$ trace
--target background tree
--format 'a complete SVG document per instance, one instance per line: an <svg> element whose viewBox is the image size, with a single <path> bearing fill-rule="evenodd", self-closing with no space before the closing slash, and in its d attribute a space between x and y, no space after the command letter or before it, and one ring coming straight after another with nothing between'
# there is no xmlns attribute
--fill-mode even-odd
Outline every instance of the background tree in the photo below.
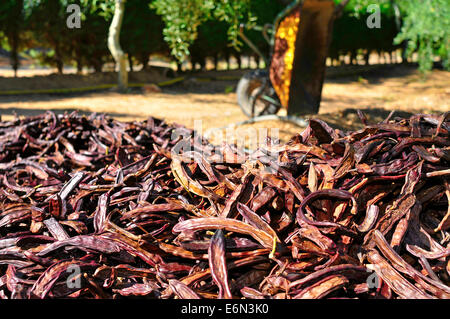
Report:
<svg viewBox="0 0 450 319"><path fill-rule="evenodd" d="M115 61L118 66L118 90L122 92L126 92L128 85L127 58L121 47L120 42L120 33L123 19L125 11L125 0L115 0L114 13L109 30L108 39L108 47Z"/></svg>
<svg viewBox="0 0 450 319"><path fill-rule="evenodd" d="M400 33L394 42L398 44L406 40L408 44L407 54L410 56L413 52L417 51L419 62L419 70L423 72L429 71L433 66L434 58L437 56L441 58L445 68L450 69L450 1L446 0L431 0L427 1L413 0L399 0L394 2L399 4L403 19L403 25Z"/></svg>
<svg viewBox="0 0 450 319"><path fill-rule="evenodd" d="M70 3L80 4L81 13L81 28L77 28L71 29L68 46L70 46L71 58L75 63L78 72L80 73L84 66L91 68L96 72L101 72L104 63L112 59L107 59L110 55L107 45L108 27L112 18L110 15L105 16L103 10L99 7L94 5L92 2L86 3L81 0L77 0Z"/></svg>
<svg viewBox="0 0 450 319"><path fill-rule="evenodd" d="M329 52L329 56L338 64L340 63L339 58L348 55L350 64L356 64L357 55L363 55L366 64L369 64L369 58L371 53L376 52L380 56L384 56L385 52L395 57L394 52L399 49L402 45L395 45L394 40L398 33L400 28L398 27L393 7L389 2L380 4L380 11L382 24L382 28L368 28L366 22L371 13L367 11L367 7L361 6L357 6L353 3L349 3L344 9L340 17L335 20L333 28L332 41Z"/></svg>
<svg viewBox="0 0 450 319"><path fill-rule="evenodd" d="M130 70L133 70L133 65L132 58L136 59L138 63L142 65L142 69L147 69L151 54L159 54L163 56L168 56L170 52L168 45L163 38L163 30L164 24L160 16L156 14L156 11L150 7L146 1L138 0L127 0L125 7L125 12L120 39L124 50L128 55Z"/></svg>
<svg viewBox="0 0 450 319"><path fill-rule="evenodd" d="M189 55L189 46L194 42L198 35L198 28L203 22L213 19L217 19L229 23L228 34L231 45L238 47L243 44L238 39L238 27L241 22L251 24L256 21L250 10L250 0L223 0L217 1L205 0L154 0L152 5L162 17L165 24L164 32L165 38L172 50L172 54L182 61ZM303 39L297 40L299 46L295 54L293 70L293 85L302 88L301 92L306 94L297 94L292 100L288 107L288 114L317 113L320 102L328 46L331 38L332 22L334 15L329 13L329 8L333 8L333 1L315 1L328 4L327 12L314 9L310 16L310 22L304 23L304 17L300 26L308 26L308 32L301 32ZM303 61L310 59L316 61L308 65L314 65L314 68L306 70ZM296 65L295 60L301 61ZM315 45L302 45L307 43ZM322 27L326 24L326 30ZM317 36L320 30L321 36ZM345 4L349 0L344 0ZM312 38L312 42L307 41Z"/></svg>
<svg viewBox="0 0 450 319"><path fill-rule="evenodd" d="M241 22L262 25L273 22L274 18L292 0L128 0L125 4L125 9L119 42L130 60L146 66L152 54L168 55L169 50L173 57L182 62L190 56L193 63L199 65L206 65L206 60L211 59L217 63L222 57L228 61L231 56L236 57L239 67L242 55L252 56L253 52L238 38L238 26ZM115 7L115 0L1 0L0 5L0 44L7 52L16 74L20 64L20 52L36 57L41 63L53 66L62 74L64 65L74 65L80 73L86 66L100 72L104 63L113 61L108 48L108 34ZM418 57L420 71L425 72L433 67L435 61L442 61L442 65L449 70L450 40L450 2L446 0L349 0L341 17L334 21L333 33L329 56L337 60L344 55L351 55L351 63L356 63L356 56L364 56L367 62L370 52L376 52L383 56L393 53L400 48L406 48L404 57ZM73 3L80 5L82 18L82 26L79 30L67 28L67 6ZM366 25L368 4L380 4L382 23L381 29L369 29ZM259 32L249 30L245 33L265 54L269 54L269 47ZM348 1L332 0L338 5ZM305 0L315 2L322 2L318 0Z"/></svg>
<svg viewBox="0 0 450 319"><path fill-rule="evenodd" d="M127 57L120 44L120 36L125 10L125 4L126 0L80 0L83 7L89 9L91 14L97 14L103 17L106 21L110 22L107 39L107 46L118 68L118 90L121 92L126 92L128 85Z"/></svg>
<svg viewBox="0 0 450 319"><path fill-rule="evenodd" d="M195 69L197 65L203 70L206 66L206 61L209 56L213 58L214 69L218 69L218 63L220 58L225 58L227 61L227 53L229 48L228 43L227 31L229 27L227 23L223 21L206 21L199 26L197 38L189 48L189 53L191 58L192 68Z"/></svg>
<svg viewBox="0 0 450 319"><path fill-rule="evenodd" d="M162 18L165 24L163 32L164 38L168 43L172 54L180 61L185 61L190 54L189 47L197 39L199 26L206 21L215 19L227 23L229 26L227 32L231 45L236 47L243 44L238 40L238 28L241 21L250 22L255 21L249 10L250 0L155 0L150 4Z"/></svg>
<svg viewBox="0 0 450 319"><path fill-rule="evenodd" d="M11 67L13 68L15 78L17 75L17 71L20 65L19 54L24 45L25 40L25 36L24 32L26 23L23 0L2 0L0 4L0 30L3 35L4 40L10 52L10 59Z"/></svg>
<svg viewBox="0 0 450 319"><path fill-rule="evenodd" d="M25 19L26 33L22 32L22 38L26 38L25 44L31 56L36 59L43 65L50 65L56 67L59 73L63 72L64 65L75 65L79 73L84 66L92 67L96 72L102 71L102 66L108 59L109 52L106 43L108 31L108 24L112 18L105 14L105 9L101 8L97 0L92 1L86 0L23 0L23 7ZM70 13L66 12L69 4L78 4L81 10L81 28L69 28L66 21Z"/></svg>
<svg viewBox="0 0 450 319"><path fill-rule="evenodd" d="M38 42L37 53L36 57L40 60L42 64L46 64L51 65L57 68L58 72L62 75L64 64L70 62L72 53L72 47L70 43L72 36L74 35L73 30L68 28L66 22L66 9L69 2L62 0L50 0L32 1L28 0L28 8L31 12L30 19L30 29L32 30L34 39Z"/></svg>
<svg viewBox="0 0 450 319"><path fill-rule="evenodd" d="M394 45L400 45L404 40L407 44L406 56L410 57L416 52L418 56L419 70L423 73L428 72L433 66L433 62L436 57L440 57L445 68L449 69L450 53L450 1L446 0L380 0L374 2L381 6L388 5L393 9L397 9L400 16L401 23L401 27L400 31L394 40ZM351 0L348 6L354 9L356 15L363 11L368 5L375 3L371 0ZM382 30L384 28L382 19Z"/></svg>

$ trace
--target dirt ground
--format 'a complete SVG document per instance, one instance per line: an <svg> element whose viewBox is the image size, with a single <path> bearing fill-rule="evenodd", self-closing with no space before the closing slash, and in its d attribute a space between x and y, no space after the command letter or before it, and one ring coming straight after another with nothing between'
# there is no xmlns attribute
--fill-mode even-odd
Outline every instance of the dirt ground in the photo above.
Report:
<svg viewBox="0 0 450 319"><path fill-rule="evenodd" d="M127 94L120 94L110 91L106 91L91 93L63 95L19 95L7 96L1 95L1 91L7 90L2 83L10 83L9 90L21 85L19 79L0 77L0 112L1 120L11 120L15 114L22 116L36 115L49 109L58 113L77 110L81 112L104 112L121 120L142 120L152 116L199 129L201 122L202 133L247 119L238 106L234 92L238 77L245 71L234 70L217 72L199 73L180 84L163 88L161 93L145 93L140 89L133 89ZM398 115L407 116L414 113L432 113L450 111L450 72L435 69L424 81L414 67L385 65L362 70L350 67L337 69L329 68L324 86L321 106L319 114L315 116L325 120L334 127L346 130L362 128L356 109L361 109L368 115L369 121L375 122L384 119L391 110L396 110ZM228 134L241 138L251 136L257 128L260 135L267 129L271 135L278 135L283 142L294 134L299 132L303 129L290 123L275 121L266 121L235 127L228 130ZM71 79L61 80L54 75L35 79L32 86L39 85L42 89L44 78L54 84L49 87L57 87L58 83L67 86ZM151 76L143 76L133 78L145 82L157 82L163 79L160 72ZM211 134L210 139L217 143L224 139L225 130L219 130L220 134ZM207 80L218 76L221 76L221 80ZM76 85L82 85L82 81L77 79ZM92 82L100 83L102 79L96 79ZM67 74L68 78L76 76ZM281 110L279 116L286 112Z"/></svg>

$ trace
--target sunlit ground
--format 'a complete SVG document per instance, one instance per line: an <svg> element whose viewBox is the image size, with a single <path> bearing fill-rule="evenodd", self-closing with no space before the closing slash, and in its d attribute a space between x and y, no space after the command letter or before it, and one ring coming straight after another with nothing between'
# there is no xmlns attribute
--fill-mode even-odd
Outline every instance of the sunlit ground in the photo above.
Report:
<svg viewBox="0 0 450 319"><path fill-rule="evenodd" d="M245 120L245 116L237 105L235 93L224 93L234 82L196 82L192 79L190 83L185 83L179 93L176 87L165 89L160 93L152 93L144 94L138 91L131 94L122 95L114 92L103 92L70 96L0 96L0 113L3 121L14 119L14 112L20 116L35 115L50 110L59 111L104 112L116 118L124 121L145 119L149 116L165 119L169 122L175 122L190 127L201 122L204 131ZM400 112L415 113L445 112L450 110L450 72L435 70L424 80L414 69L399 66L385 74L329 79L324 84L321 108L318 116L337 128L346 129L356 129L363 127L356 114L356 109L365 110L372 121L381 121L392 109ZM235 136L245 134L245 129L252 128L278 129L278 135L284 141L302 129L292 124L275 121L267 121L242 126L235 130ZM190 94L190 84L193 89ZM213 93L207 93L210 88Z"/></svg>

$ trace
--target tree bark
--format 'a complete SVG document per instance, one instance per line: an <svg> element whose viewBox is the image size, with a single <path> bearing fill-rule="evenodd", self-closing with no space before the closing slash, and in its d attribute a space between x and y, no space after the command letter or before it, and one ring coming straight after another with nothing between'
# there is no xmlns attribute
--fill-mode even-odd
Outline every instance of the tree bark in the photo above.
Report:
<svg viewBox="0 0 450 319"><path fill-rule="evenodd" d="M342 14L343 10L345 7L349 2L349 0L343 0L337 5L336 6L334 12L334 17L335 19L340 17Z"/></svg>
<svg viewBox="0 0 450 319"><path fill-rule="evenodd" d="M217 71L218 69L218 61L219 63L218 55L216 52L213 57L214 67L214 69L212 70Z"/></svg>
<svg viewBox="0 0 450 319"><path fill-rule="evenodd" d="M140 57L139 62L143 63L142 64L142 69L140 70L148 70L148 65L150 58L149 54L145 53L143 54L141 54Z"/></svg>
<svg viewBox="0 0 450 319"><path fill-rule="evenodd" d="M11 11L9 12L10 16L8 16L9 21L6 26L5 34L7 35L8 42L11 49L10 64L14 71L14 77L17 77L17 72L20 66L19 50L21 46L22 37L21 36L21 32L23 29L23 19L24 19L22 11L23 5L23 0L17 0Z"/></svg>
<svg viewBox="0 0 450 319"><path fill-rule="evenodd" d="M108 42L108 47L116 63L119 67L118 76L118 90L121 92L126 92L128 85L127 58L122 49L120 45L120 32L122 24L125 8L125 0L115 0L115 6L114 15L109 29Z"/></svg>
<svg viewBox="0 0 450 319"><path fill-rule="evenodd" d="M241 70L242 68L242 58L240 54L235 54L235 57L237 61L238 65L238 69Z"/></svg>
<svg viewBox="0 0 450 319"><path fill-rule="evenodd" d="M301 10L299 27L295 47L294 60L292 68L291 82L289 92L288 115L301 115L318 113L321 100L322 89L325 76L326 60L331 40L332 29L335 17L341 9L336 7L333 0L305 0Z"/></svg>
<svg viewBox="0 0 450 319"><path fill-rule="evenodd" d="M82 63L80 59L78 59L77 58L76 63L77 74L82 74L83 67Z"/></svg>
<svg viewBox="0 0 450 319"><path fill-rule="evenodd" d="M75 60L76 64L77 74L82 74L83 68L83 57L80 51L79 50L75 50Z"/></svg>
<svg viewBox="0 0 450 319"><path fill-rule="evenodd" d="M20 41L18 31L14 30L11 35L12 36L8 37L10 48L11 46L11 54L10 59L11 65L14 71L14 77L17 77L17 72L20 65L19 54L18 52L19 42Z"/></svg>
<svg viewBox="0 0 450 319"><path fill-rule="evenodd" d="M130 70L130 72L134 72L133 65L132 55L128 54L128 62Z"/></svg>
<svg viewBox="0 0 450 319"><path fill-rule="evenodd" d="M59 74L63 74L64 68L64 64L61 52L59 39L54 41L55 45L54 50L55 51L54 60L58 73Z"/></svg>

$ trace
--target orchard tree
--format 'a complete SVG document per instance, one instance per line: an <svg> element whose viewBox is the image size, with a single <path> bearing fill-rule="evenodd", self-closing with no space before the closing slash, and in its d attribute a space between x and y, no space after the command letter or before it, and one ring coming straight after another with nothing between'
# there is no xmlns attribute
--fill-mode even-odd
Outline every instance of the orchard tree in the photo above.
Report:
<svg viewBox="0 0 450 319"><path fill-rule="evenodd" d="M419 62L419 71L426 72L432 69L435 56L441 57L445 69L450 70L450 1L446 0L431 0L427 1L417 0L396 0L403 18L403 25L400 33L394 42L399 43L406 40L408 44L407 54L410 55L417 50Z"/></svg>
<svg viewBox="0 0 450 319"><path fill-rule="evenodd" d="M392 44L398 44L407 40L409 50L407 52L410 56L415 50L419 54L419 69L424 73L432 68L434 56L440 55L448 69L450 34L450 2L446 0L381 0L375 3L371 0L355 0L351 2L347 0L335 0L335 6L332 11L330 1L305 0L303 4L296 43L294 60L289 95L288 115L301 115L315 113L319 111L320 102L325 70L326 53L329 48L334 21L339 17L345 6L353 5L355 9L362 10L357 6L364 6L366 14L370 5L377 4L375 14L381 14L380 5L388 3L392 6L399 21L400 32ZM386 32L392 28L385 20L385 30L381 21L381 32ZM368 20L364 19L360 22L365 24L369 27Z"/></svg>
<svg viewBox="0 0 450 319"><path fill-rule="evenodd" d="M318 0L312 1L306 0L307 5L303 5L302 16L297 37L291 87L293 87L288 109L288 114L318 113L325 70L325 64L328 48L331 38L332 25L334 18L349 0L345 0L335 7L333 0ZM199 25L208 20L217 19L229 23L228 35L231 45L235 47L243 46L238 37L239 24L243 22L251 26L256 21L251 11L251 0L154 0L152 5L162 17L165 24L164 35L174 55L181 61L186 59L189 54L189 47L197 37Z"/></svg>
<svg viewBox="0 0 450 319"><path fill-rule="evenodd" d="M106 21L110 22L107 39L107 46L118 68L118 88L119 92L126 92L128 87L127 58L120 44L120 36L122 24L125 12L125 4L126 0L80 0L82 6L90 8L91 12L103 16Z"/></svg>
<svg viewBox="0 0 450 319"><path fill-rule="evenodd" d="M114 13L112 21L109 29L108 42L108 47L119 69L118 74L118 89L120 92L124 92L127 90L128 84L127 61L127 57L123 51L120 44L120 32L125 11L125 0L115 0Z"/></svg>
<svg viewBox="0 0 450 319"><path fill-rule="evenodd" d="M341 16L335 21L333 29L333 39L329 51L329 57L333 59L333 62L338 61L341 56L345 56L350 53L350 65L355 63L358 54L363 54L366 65L369 64L369 60L371 52L377 52L379 56L385 57L386 53L390 54L390 58L391 64L396 58L395 52L404 46L394 43L394 39L399 33L400 27L393 8L389 3L381 4L377 9L380 13L377 17L378 21L382 22L382 28L368 28L367 23L373 15L373 9L369 10L365 7L354 8L349 3L344 10Z"/></svg>
<svg viewBox="0 0 450 319"><path fill-rule="evenodd" d="M371 4L385 5L389 4L397 17L399 32L394 41L396 45L406 42L407 46L406 55L411 57L413 53L417 53L419 66L420 71L425 74L432 69L434 60L437 56L442 60L443 64L446 69L450 69L450 1L446 0L380 0L376 1L370 0L351 0L349 6L354 9L356 16ZM383 31L383 21L381 21L381 28Z"/></svg>
<svg viewBox="0 0 450 319"><path fill-rule="evenodd" d="M252 23L254 20L249 10L250 0L152 0L151 5L162 18L165 24L163 32L164 38L168 43L172 54L180 61L186 60L190 53L189 46L193 44L197 37L199 26L206 21L214 19L225 22L229 25L227 33L231 45L237 47L243 44L238 40L239 24L242 22Z"/></svg>
<svg viewBox="0 0 450 319"><path fill-rule="evenodd" d="M71 41L73 34L73 30L68 27L66 22L67 14L66 9L69 4L68 0L42 0L38 1L32 0L25 0L25 9L30 12L30 29L33 33L35 41L39 44L41 50L38 51L37 56L43 64L48 64L56 67L59 74L63 73L64 64L70 62L72 55L72 51L73 47Z"/></svg>
<svg viewBox="0 0 450 319"><path fill-rule="evenodd" d="M144 71L148 66L149 59L151 54L159 54L163 56L169 56L169 50L168 45L163 38L163 30L164 24L160 16L156 14L156 11L149 6L147 1L137 0L127 0L125 8L125 13L121 33L121 42L123 50L127 53L130 67L130 71L133 71L132 57L142 65Z"/></svg>
<svg viewBox="0 0 450 319"><path fill-rule="evenodd" d="M107 38L109 17L104 18L105 10L101 8L95 0L23 0L23 13L25 24L19 24L22 28L20 34L22 43L30 49L29 55L39 60L42 64L46 64L56 67L59 73L63 72L64 65L75 63L78 72L82 71L83 66L93 67L96 72L100 72L105 59L109 54L106 42ZM25 32L22 32L26 25Z"/></svg>
<svg viewBox="0 0 450 319"><path fill-rule="evenodd" d="M334 21L339 17L344 7L348 5L357 11L366 10L370 4L383 4L390 3L395 11L400 32L392 45L407 41L410 55L417 50L419 57L419 67L421 71L429 70L436 55L441 56L445 66L449 66L450 1L446 0L381 0L377 1L369 0L304 0L296 43L296 47L291 82L291 86L288 113L297 115L314 113L318 112L321 99L321 95L325 71L325 62L330 44ZM162 17L165 23L164 34L166 40L172 50L172 54L180 60L184 60L189 54L189 47L197 37L199 25L208 20L217 19L228 22L230 26L228 33L230 42L235 46L239 46L238 31L239 22L254 22L249 0L153 0L152 5ZM287 6L291 1L286 0L277 1ZM367 22L361 19L361 23Z"/></svg>
<svg viewBox="0 0 450 319"><path fill-rule="evenodd" d="M102 67L105 62L112 60L109 50L107 46L108 28L110 20L106 19L100 15L103 11L97 9L84 6L81 6L82 19L81 24L81 28L75 29L70 33L71 37L72 55L76 63L78 72L82 71L83 66L92 67L97 73L102 71Z"/></svg>
<svg viewBox="0 0 450 319"><path fill-rule="evenodd" d="M2 33L4 38L3 40L10 52L10 62L14 72L14 76L17 76L17 71L20 65L19 53L23 46L24 42L25 13L23 9L23 0L2 0L0 3L0 33Z"/></svg>

